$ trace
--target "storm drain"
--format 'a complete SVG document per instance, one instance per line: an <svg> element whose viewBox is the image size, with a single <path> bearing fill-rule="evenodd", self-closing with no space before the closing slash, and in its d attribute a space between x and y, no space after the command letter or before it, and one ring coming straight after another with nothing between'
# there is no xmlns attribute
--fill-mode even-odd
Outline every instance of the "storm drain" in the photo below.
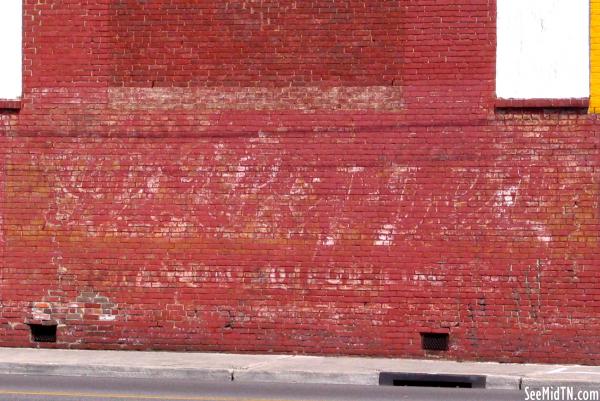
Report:
<svg viewBox="0 0 600 401"><path fill-rule="evenodd" d="M29 324L32 340L35 342L57 342L57 325Z"/></svg>
<svg viewBox="0 0 600 401"><path fill-rule="evenodd" d="M474 375L433 374L401 373L381 372L379 376L379 385L386 386L406 386L427 387L450 388L485 388L486 380L486 376Z"/></svg>

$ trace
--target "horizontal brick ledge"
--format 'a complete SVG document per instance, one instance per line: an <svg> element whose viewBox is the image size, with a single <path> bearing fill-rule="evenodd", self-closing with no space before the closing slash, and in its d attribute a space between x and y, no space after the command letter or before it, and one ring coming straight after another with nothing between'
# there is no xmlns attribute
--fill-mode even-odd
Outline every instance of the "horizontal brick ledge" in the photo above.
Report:
<svg viewBox="0 0 600 401"><path fill-rule="evenodd" d="M16 100L0 99L0 110L20 110L21 108L21 100Z"/></svg>
<svg viewBox="0 0 600 401"><path fill-rule="evenodd" d="M59 321L55 319L47 319L49 320L44 319L40 319L26 318L24 322L27 325L38 325L49 326L58 325Z"/></svg>
<svg viewBox="0 0 600 401"><path fill-rule="evenodd" d="M495 108L549 108L576 108L587 109L589 106L589 99L587 98L550 99L504 99L498 98L495 102Z"/></svg>

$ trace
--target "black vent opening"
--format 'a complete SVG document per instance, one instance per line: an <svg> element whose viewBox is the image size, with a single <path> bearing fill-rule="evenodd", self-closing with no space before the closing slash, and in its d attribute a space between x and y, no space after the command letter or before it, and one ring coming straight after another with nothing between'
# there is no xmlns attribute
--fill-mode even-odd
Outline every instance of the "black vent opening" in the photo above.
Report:
<svg viewBox="0 0 600 401"><path fill-rule="evenodd" d="M32 341L37 342L57 342L57 325L30 324L29 326L31 331L31 335Z"/></svg>
<svg viewBox="0 0 600 401"><path fill-rule="evenodd" d="M421 381L413 380L393 380L393 386L402 386L425 387L450 388L472 388L472 383L462 382L444 382L433 380L430 381L426 380Z"/></svg>
<svg viewBox="0 0 600 401"><path fill-rule="evenodd" d="M432 351L447 351L449 347L449 333L421 333L421 342L423 350Z"/></svg>
<svg viewBox="0 0 600 401"><path fill-rule="evenodd" d="M407 386L426 387L449 388L485 388L486 382L486 377L477 375L463 375L441 374L426 374L404 373L381 372L379 378L379 384L383 386Z"/></svg>

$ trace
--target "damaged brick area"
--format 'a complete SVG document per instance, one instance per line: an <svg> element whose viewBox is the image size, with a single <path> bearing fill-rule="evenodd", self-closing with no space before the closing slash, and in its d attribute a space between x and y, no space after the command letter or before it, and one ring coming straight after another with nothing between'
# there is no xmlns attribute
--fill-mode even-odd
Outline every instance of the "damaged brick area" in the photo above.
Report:
<svg viewBox="0 0 600 401"><path fill-rule="evenodd" d="M102 323L105 322L114 322L117 317L117 306L106 297L92 291L84 291L79 293L73 301L64 301L68 295L67 291L50 290L44 301L33 302L24 322L29 326L56 326L58 330L58 340L50 341L60 344L73 344L79 341L73 337L77 335L73 331L77 326L88 334L92 332L99 333L107 330L112 332L112 327ZM59 279L57 287L63 287ZM32 334L36 333L33 327Z"/></svg>

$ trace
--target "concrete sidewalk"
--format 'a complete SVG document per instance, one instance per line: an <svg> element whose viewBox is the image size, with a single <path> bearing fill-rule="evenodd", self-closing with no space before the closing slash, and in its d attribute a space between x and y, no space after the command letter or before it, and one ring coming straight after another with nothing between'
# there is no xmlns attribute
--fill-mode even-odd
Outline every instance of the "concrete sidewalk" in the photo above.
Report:
<svg viewBox="0 0 600 401"><path fill-rule="evenodd" d="M274 382L379 385L379 372L441 374L479 375L486 376L486 388L499 389L522 389L527 386L532 387L565 385L580 388L591 388L600 390L600 367L569 365L515 364L399 359L302 356L159 352L58 350L40 349L0 348L0 374L84 376L149 378L153 377L195 379L207 381Z"/></svg>

